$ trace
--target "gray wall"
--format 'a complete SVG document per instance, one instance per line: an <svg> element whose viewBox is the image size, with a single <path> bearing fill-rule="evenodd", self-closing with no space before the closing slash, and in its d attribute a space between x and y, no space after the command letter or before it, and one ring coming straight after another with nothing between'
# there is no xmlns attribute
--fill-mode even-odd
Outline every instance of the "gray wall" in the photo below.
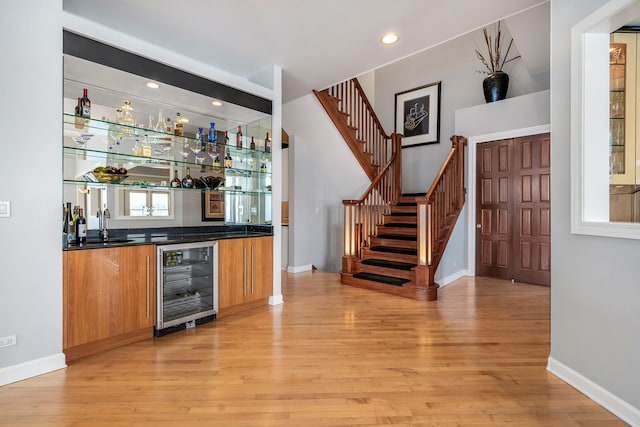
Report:
<svg viewBox="0 0 640 427"><path fill-rule="evenodd" d="M14 2L3 4L0 16L0 39L7 41L3 46L0 113L4 131L0 161L0 200L11 201L11 218L0 218L0 337L17 333L17 345L0 349L0 384L12 380L2 368L29 361L30 374L40 373L44 364L48 364L48 369L55 369L56 360L64 366L62 350L62 266L61 237L62 215L62 151L61 147L62 123L62 0L35 0L27 2Z"/></svg>
<svg viewBox="0 0 640 427"><path fill-rule="evenodd" d="M551 30L552 61L551 78L552 216L551 357L637 408L640 408L640 283L638 272L640 261L640 241L634 240L574 235L570 233L570 158L570 87L571 83L570 44L570 28L605 3L605 0L553 0L551 4L552 25Z"/></svg>
<svg viewBox="0 0 640 427"><path fill-rule="evenodd" d="M474 49L481 44L482 32L478 30L418 54L376 70L375 75L375 110L386 132L394 132L394 114L395 94L407 90L438 81L442 82L440 125L440 144L403 149L403 173L402 180L404 192L426 192L451 147L450 138L454 133L454 114L457 109L485 103L482 88L482 81L486 75L477 73L484 68L474 53ZM547 89L547 87L531 77L520 59L506 65L504 70L510 75L508 98Z"/></svg>
<svg viewBox="0 0 640 427"><path fill-rule="evenodd" d="M291 139L289 150L289 202L290 211L288 267L293 271L313 265L322 270L337 272L341 270L341 261L343 254L343 210L342 199L358 199L371 182L369 180L315 96L311 94L283 105L283 126L289 134Z"/></svg>

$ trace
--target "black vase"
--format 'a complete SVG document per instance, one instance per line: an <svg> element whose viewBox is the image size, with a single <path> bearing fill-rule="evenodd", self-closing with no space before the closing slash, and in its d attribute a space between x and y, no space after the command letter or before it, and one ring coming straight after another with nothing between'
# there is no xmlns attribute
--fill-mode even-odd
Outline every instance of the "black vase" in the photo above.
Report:
<svg viewBox="0 0 640 427"><path fill-rule="evenodd" d="M509 75L502 71L497 71L490 74L483 80L483 86L485 101L488 103L505 99L508 91Z"/></svg>

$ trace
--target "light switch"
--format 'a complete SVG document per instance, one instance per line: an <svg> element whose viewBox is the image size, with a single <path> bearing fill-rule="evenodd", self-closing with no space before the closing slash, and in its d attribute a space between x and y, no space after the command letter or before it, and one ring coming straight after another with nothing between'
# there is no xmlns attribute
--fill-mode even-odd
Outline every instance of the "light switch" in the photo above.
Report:
<svg viewBox="0 0 640 427"><path fill-rule="evenodd" d="M0 201L0 218L6 217L10 217L10 201Z"/></svg>

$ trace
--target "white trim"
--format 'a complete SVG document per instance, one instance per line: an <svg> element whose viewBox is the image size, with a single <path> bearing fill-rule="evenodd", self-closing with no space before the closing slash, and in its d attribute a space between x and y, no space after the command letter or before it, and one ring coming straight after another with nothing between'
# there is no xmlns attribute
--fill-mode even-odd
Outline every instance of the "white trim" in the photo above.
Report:
<svg viewBox="0 0 640 427"><path fill-rule="evenodd" d="M465 268L454 273L442 278L438 279L437 282L441 288L461 278L469 275L467 270Z"/></svg>
<svg viewBox="0 0 640 427"><path fill-rule="evenodd" d="M296 266L288 266L287 268L287 272L290 273L297 273L309 271L312 271L314 265L310 264L306 264L308 265Z"/></svg>
<svg viewBox="0 0 640 427"><path fill-rule="evenodd" d="M19 381L61 369L66 368L66 361L64 353L59 353L53 355L25 362L0 369L0 386L2 386Z"/></svg>
<svg viewBox="0 0 640 427"><path fill-rule="evenodd" d="M283 295L281 294L277 295L274 295L269 297L269 305L273 306L278 305L284 304Z"/></svg>
<svg viewBox="0 0 640 427"><path fill-rule="evenodd" d="M602 118L608 117L608 103L601 100L608 95L608 61L600 59L608 55L609 34L637 17L640 13L640 0L612 0L575 25L571 30L571 214L571 233L589 235L635 239L640 239L640 225L629 223L609 223L609 179L607 167L605 163L607 147L602 142L608 140L608 121Z"/></svg>
<svg viewBox="0 0 640 427"><path fill-rule="evenodd" d="M468 228L467 249L467 258L468 262L467 269L467 274L471 276L475 276L476 222L475 214L476 200L476 153L477 145L482 143L504 139L548 133L550 132L550 125L547 124L486 134L468 137L468 168L467 197L468 203L464 206L467 211Z"/></svg>
<svg viewBox="0 0 640 427"><path fill-rule="evenodd" d="M547 370L591 399L626 422L634 426L640 426L640 409L634 407L627 402L615 395L569 367L549 356Z"/></svg>

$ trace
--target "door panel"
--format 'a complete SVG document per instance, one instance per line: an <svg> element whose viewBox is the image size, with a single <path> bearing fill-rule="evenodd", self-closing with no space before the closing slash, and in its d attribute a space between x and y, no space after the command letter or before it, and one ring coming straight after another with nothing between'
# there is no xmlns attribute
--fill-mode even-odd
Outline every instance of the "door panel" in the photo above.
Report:
<svg viewBox="0 0 640 427"><path fill-rule="evenodd" d="M479 219L476 233L476 273L481 276L487 276L508 279L509 275L509 247L511 242L509 212L511 139L480 144L478 148L477 163L477 188L480 194L477 195L478 204L475 217Z"/></svg>
<svg viewBox="0 0 640 427"><path fill-rule="evenodd" d="M477 197L476 216L477 220L476 241L476 275L486 276L539 284L550 284L550 143L549 134L489 142L477 146Z"/></svg>
<svg viewBox="0 0 640 427"><path fill-rule="evenodd" d="M516 162L514 166L514 180L516 187L521 189L520 194L514 193L514 211L521 217L519 230L514 230L513 237L513 258L521 261L514 264L513 279L521 282L549 285L550 279L550 140L548 135L537 135L514 140L514 150Z"/></svg>

